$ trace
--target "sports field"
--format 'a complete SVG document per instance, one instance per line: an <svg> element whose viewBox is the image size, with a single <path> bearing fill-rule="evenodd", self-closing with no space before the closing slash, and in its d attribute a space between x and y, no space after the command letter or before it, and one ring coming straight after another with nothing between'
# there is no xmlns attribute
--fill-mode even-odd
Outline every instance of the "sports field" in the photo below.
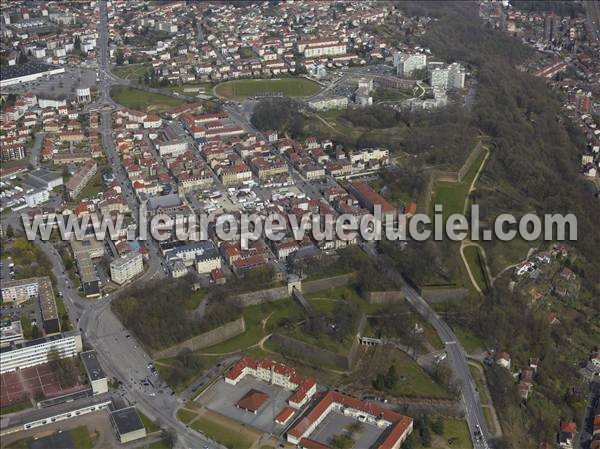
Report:
<svg viewBox="0 0 600 449"><path fill-rule="evenodd" d="M228 81L218 84L215 89L217 95L226 98L238 98L251 97L259 94L276 93L291 97L309 96L315 94L320 90L320 86L316 83L308 79L289 77L290 78L272 79L253 79Z"/></svg>
<svg viewBox="0 0 600 449"><path fill-rule="evenodd" d="M43 364L33 367L25 368L15 372L11 372L0 375L0 406L3 407L26 400L31 397L36 398L40 397L47 398L58 396L80 390L85 387L81 385L76 385L71 388L63 388L60 383L58 376L52 369L49 364Z"/></svg>

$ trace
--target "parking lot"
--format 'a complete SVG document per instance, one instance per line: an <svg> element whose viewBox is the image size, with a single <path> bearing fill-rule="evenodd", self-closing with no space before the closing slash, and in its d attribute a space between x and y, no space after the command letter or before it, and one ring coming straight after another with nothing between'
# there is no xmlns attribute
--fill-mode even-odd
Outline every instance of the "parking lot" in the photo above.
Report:
<svg viewBox="0 0 600 449"><path fill-rule="evenodd" d="M246 376L235 386L225 383L224 379L220 379L197 400L206 408L262 431L278 435L284 430L284 426L275 423L274 419L281 410L287 406L287 400L292 392L259 380L250 376ZM266 393L269 397L256 414L237 408L235 404L251 389L257 390Z"/></svg>
<svg viewBox="0 0 600 449"><path fill-rule="evenodd" d="M331 439L338 435L344 434L350 425L359 422L355 419L336 412L330 412L327 416L310 435L310 439L314 440L327 445L331 445ZM353 437L354 443L353 447L358 449L372 447L381 436L386 429L380 429L370 424L365 423L361 423L360 430L353 432Z"/></svg>
<svg viewBox="0 0 600 449"><path fill-rule="evenodd" d="M75 98L75 90L79 87L91 87L95 86L96 80L96 71L92 69L88 69L65 66L65 73L44 77L34 81L2 88L2 93L10 93L21 94L27 92L31 92L42 98L65 99L71 99Z"/></svg>

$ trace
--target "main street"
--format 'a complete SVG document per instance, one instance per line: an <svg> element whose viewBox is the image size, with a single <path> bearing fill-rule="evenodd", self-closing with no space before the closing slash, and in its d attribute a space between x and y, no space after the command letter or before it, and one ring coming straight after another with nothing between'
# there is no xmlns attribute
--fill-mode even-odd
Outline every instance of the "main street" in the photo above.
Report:
<svg viewBox="0 0 600 449"><path fill-rule="evenodd" d="M148 365L152 360L139 343L132 338L112 311L110 306L113 296L109 295L99 300L87 300L79 297L78 293L71 288L59 254L49 243L37 242L52 262L59 289L63 294L70 317L83 334L85 341L97 351L102 365L107 374L123 382L124 387L123 396L136 405L146 414L159 421L161 425L174 431L177 439L176 447L185 448L219 447L200 434L188 428L176 418L176 412L182 402L178 396L170 394L168 388L160 388L159 384L152 393L142 387L141 381L149 375ZM136 218L139 212L139 205L114 148L111 112L114 106L109 93L112 78L110 71L108 52L108 18L106 2L100 2L99 48L98 59L99 82L98 86L99 96L95 103L101 110L101 130L104 149L115 176L119 181L132 212ZM164 276L156 243L149 240L150 258L148 269L136 283L142 283L154 278L160 278Z"/></svg>

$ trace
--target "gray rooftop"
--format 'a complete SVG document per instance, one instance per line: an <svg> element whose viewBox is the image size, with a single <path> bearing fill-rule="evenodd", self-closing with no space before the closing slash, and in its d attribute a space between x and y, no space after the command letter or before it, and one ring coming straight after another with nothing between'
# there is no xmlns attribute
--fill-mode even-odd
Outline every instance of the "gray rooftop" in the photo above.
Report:
<svg viewBox="0 0 600 449"><path fill-rule="evenodd" d="M111 417L120 435L128 434L129 433L141 429L145 427L135 407L129 407L117 410L111 412Z"/></svg>
<svg viewBox="0 0 600 449"><path fill-rule="evenodd" d="M85 368L90 381L94 381L102 379L106 377L106 376L98 360L96 350L81 352L80 356Z"/></svg>

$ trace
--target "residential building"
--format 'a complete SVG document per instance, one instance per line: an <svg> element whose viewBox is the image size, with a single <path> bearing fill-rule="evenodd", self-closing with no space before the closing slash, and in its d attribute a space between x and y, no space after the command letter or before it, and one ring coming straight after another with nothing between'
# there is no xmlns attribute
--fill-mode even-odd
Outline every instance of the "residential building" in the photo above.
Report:
<svg viewBox="0 0 600 449"><path fill-rule="evenodd" d="M73 199L77 197L83 189L90 181L93 178L97 171L97 164L95 160L90 159L80 166L76 172L68 181L66 185L66 188L70 198Z"/></svg>
<svg viewBox="0 0 600 449"><path fill-rule="evenodd" d="M42 189L31 189L26 192L24 196L26 203L28 207L35 207L45 203L49 200L49 194L48 190Z"/></svg>
<svg viewBox="0 0 600 449"><path fill-rule="evenodd" d="M319 447L319 443L309 438L311 434L316 428L332 411L374 426L380 429L386 429L381 439L372 447L378 449L399 449L400 445L406 440L413 430L413 419L371 402L363 401L336 391L329 391L321 394L317 401L298 423L287 432L287 441L302 447Z"/></svg>
<svg viewBox="0 0 600 449"><path fill-rule="evenodd" d="M82 350L82 345L81 334L77 331L71 331L17 344L13 343L8 347L0 349L0 374L38 365L50 362L49 352L55 349L60 358L76 357Z"/></svg>
<svg viewBox="0 0 600 449"><path fill-rule="evenodd" d="M225 375L225 382L232 385L236 385L244 376L249 375L268 383L293 391L293 393L288 399L288 404L292 407L298 409L308 402L317 390L317 386L316 382L313 378L301 376L292 368L281 363L266 359L257 360L249 356L245 356L236 363Z"/></svg>
<svg viewBox="0 0 600 449"><path fill-rule="evenodd" d="M141 254L137 252L132 252L110 262L110 272L112 281L120 285L125 284L139 274L143 272L143 259Z"/></svg>
<svg viewBox="0 0 600 449"><path fill-rule="evenodd" d="M311 109L318 111L333 109L344 109L348 107L348 98L344 96L336 96L338 97L321 98L309 101L308 104Z"/></svg>
<svg viewBox="0 0 600 449"><path fill-rule="evenodd" d="M93 395L108 393L108 385L107 378L98 360L96 351L91 350L89 351L81 352L80 357L84 366L89 381L92 388Z"/></svg>
<svg viewBox="0 0 600 449"><path fill-rule="evenodd" d="M394 63L396 70L398 76L411 76L415 71L424 69L427 65L427 58L425 54L418 53L412 54L398 52L394 54Z"/></svg>
<svg viewBox="0 0 600 449"><path fill-rule="evenodd" d="M24 341L24 338L20 321L12 321L2 321L0 324L0 347L4 347L8 346L12 343L16 344Z"/></svg>

